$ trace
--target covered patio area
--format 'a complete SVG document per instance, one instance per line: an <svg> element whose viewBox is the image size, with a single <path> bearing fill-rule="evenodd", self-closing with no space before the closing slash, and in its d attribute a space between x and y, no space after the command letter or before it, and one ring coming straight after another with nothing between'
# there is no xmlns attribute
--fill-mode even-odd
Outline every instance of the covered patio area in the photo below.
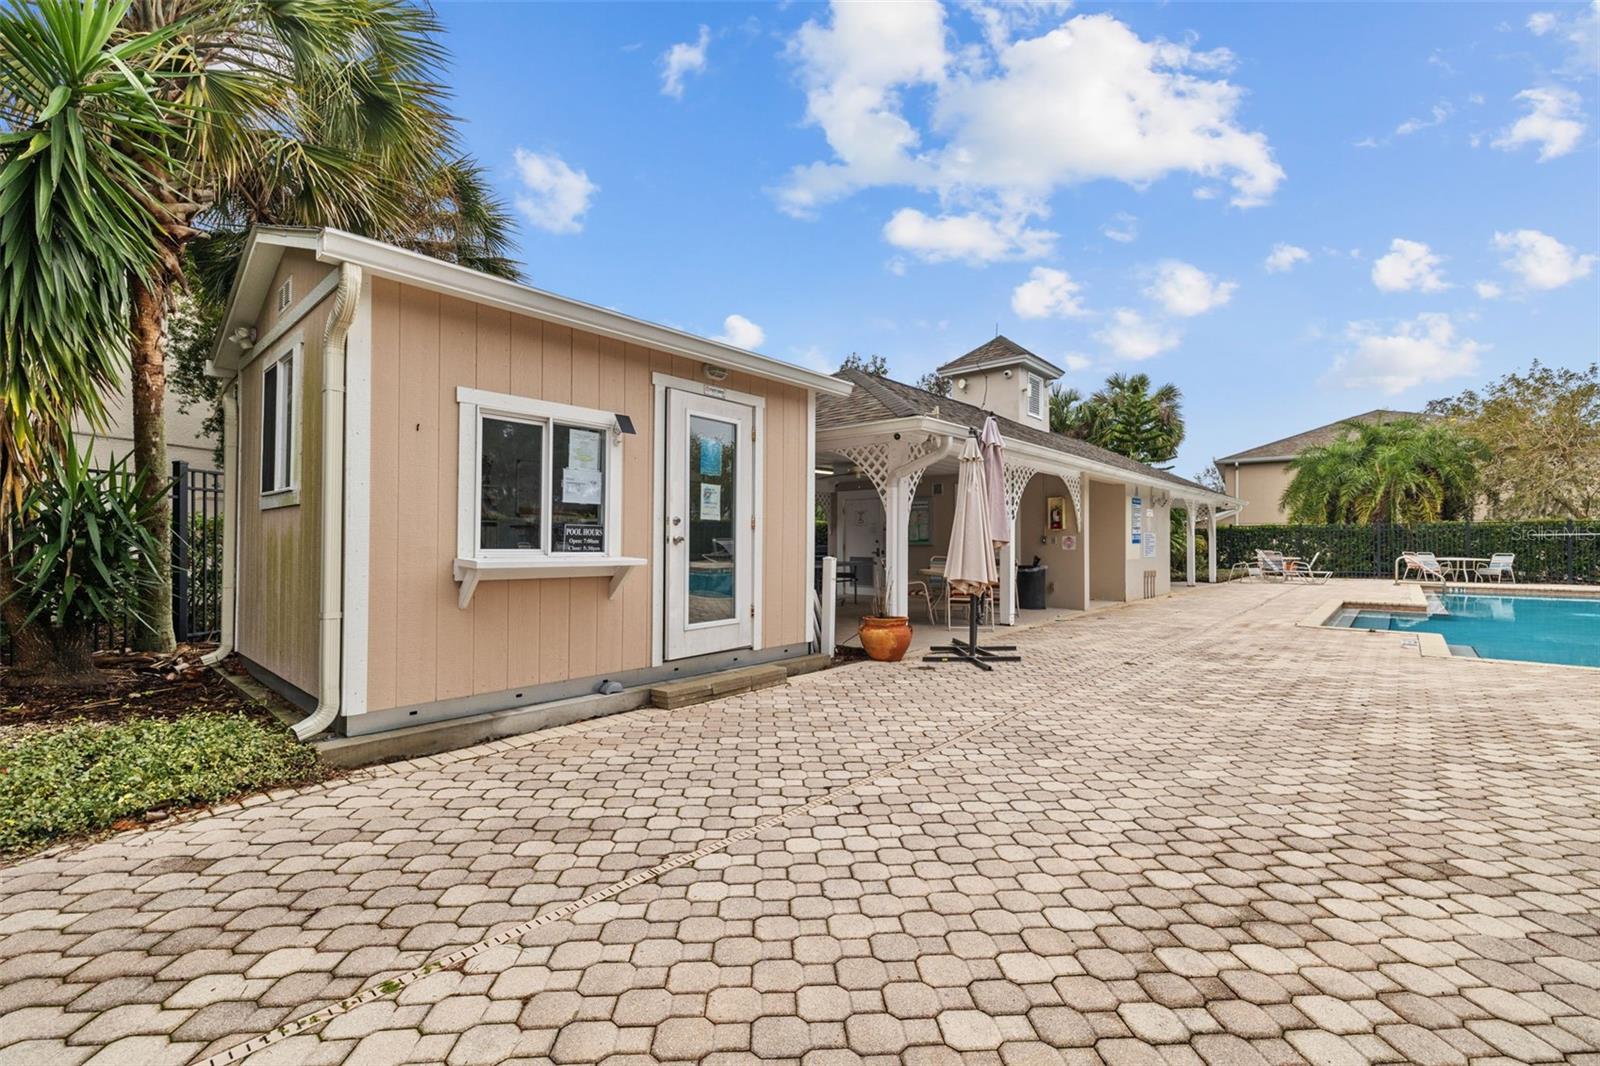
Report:
<svg viewBox="0 0 1600 1066"><path fill-rule="evenodd" d="M967 435L978 430L993 411L877 376L851 370L842 372L856 387L850 396L819 399L817 419L817 500L829 528L826 554L836 559L840 577L830 591L836 600L840 644L853 632L856 620L873 611L908 616L916 630L913 648L945 640L951 622L941 568L953 518L959 449ZM1240 506L1230 497L1075 439L996 414L1005 443L1005 509L1011 524L1010 543L997 553L999 581L994 593L995 623L1010 626L1081 614L1097 605L1150 598L1171 591L1170 516L1175 507L1187 515L1186 585L1198 582L1195 532L1202 521L1207 531L1206 581L1216 582L1215 524ZM965 626L965 608L957 601L953 622Z"/></svg>

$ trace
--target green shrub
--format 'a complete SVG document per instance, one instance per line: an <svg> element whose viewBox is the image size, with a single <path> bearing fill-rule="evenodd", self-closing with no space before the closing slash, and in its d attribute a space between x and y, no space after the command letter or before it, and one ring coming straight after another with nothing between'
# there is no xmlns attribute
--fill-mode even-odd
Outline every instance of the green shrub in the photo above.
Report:
<svg viewBox="0 0 1600 1066"><path fill-rule="evenodd" d="M213 803L241 793L314 780L321 775L315 752L275 725L240 714L205 712L172 719L140 718L113 724L73 723L57 731L28 734L0 746L0 852L44 845L55 839L106 828L118 820L168 806Z"/></svg>

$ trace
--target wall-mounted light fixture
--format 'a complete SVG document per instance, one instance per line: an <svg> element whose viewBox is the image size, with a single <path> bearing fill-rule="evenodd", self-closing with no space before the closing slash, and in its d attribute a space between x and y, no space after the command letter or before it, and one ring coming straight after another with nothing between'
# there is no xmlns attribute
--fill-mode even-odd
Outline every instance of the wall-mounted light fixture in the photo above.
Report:
<svg viewBox="0 0 1600 1066"><path fill-rule="evenodd" d="M703 366L703 372L708 379L713 381L720 382L726 380L730 373L724 368L705 363Z"/></svg>

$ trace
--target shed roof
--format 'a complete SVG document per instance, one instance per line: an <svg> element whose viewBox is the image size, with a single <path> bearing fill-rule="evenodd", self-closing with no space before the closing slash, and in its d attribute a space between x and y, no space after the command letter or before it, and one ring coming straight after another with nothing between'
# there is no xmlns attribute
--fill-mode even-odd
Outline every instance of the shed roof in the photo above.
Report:
<svg viewBox="0 0 1600 1066"><path fill-rule="evenodd" d="M951 376L962 372L1021 363L1030 365L1053 378L1062 376L1063 370L1003 335L997 334L993 339L938 367L936 372L943 376Z"/></svg>

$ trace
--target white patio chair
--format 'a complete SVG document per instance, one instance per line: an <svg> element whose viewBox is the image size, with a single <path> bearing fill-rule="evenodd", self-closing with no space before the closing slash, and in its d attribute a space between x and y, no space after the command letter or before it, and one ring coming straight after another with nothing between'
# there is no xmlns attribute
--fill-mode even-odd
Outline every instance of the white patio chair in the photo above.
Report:
<svg viewBox="0 0 1600 1066"><path fill-rule="evenodd" d="M974 599L981 600L985 617L984 628L991 632L996 630L995 590L992 586L976 597L954 592L948 582L945 582L945 608L947 629L955 629L953 614L954 608L963 607L969 612L974 609Z"/></svg>
<svg viewBox="0 0 1600 1066"><path fill-rule="evenodd" d="M1443 568L1433 552L1406 552L1401 555L1399 562L1404 567L1400 580L1409 580L1414 572L1419 575L1418 580L1435 580L1442 584L1447 581Z"/></svg>
<svg viewBox="0 0 1600 1066"><path fill-rule="evenodd" d="M1318 585L1325 584L1333 575L1331 570L1318 571L1314 568L1322 552L1318 551L1308 563L1294 562L1289 563L1285 576L1287 580L1293 580L1300 583Z"/></svg>
<svg viewBox="0 0 1600 1066"><path fill-rule="evenodd" d="M1514 553L1494 553L1488 564L1481 564L1476 567L1476 575L1480 581L1492 576L1499 583L1508 577L1515 584L1514 563L1515 557Z"/></svg>
<svg viewBox="0 0 1600 1066"><path fill-rule="evenodd" d="M1281 551L1265 550L1257 550L1256 554L1260 571L1259 575L1264 579L1276 578L1282 580L1288 580L1289 574L1289 564Z"/></svg>

